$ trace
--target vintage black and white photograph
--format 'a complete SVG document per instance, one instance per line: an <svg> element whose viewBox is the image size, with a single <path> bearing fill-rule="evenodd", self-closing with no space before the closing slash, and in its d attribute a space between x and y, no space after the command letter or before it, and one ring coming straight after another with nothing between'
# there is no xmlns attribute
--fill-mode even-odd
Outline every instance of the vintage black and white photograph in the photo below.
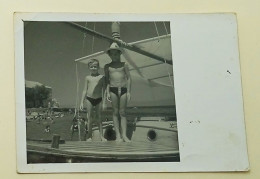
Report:
<svg viewBox="0 0 260 179"><path fill-rule="evenodd" d="M59 22L37 21L24 21L24 62L25 84L26 126L27 163L67 163L102 162L179 162L178 134L175 102L171 42L171 30L169 21L133 22Z"/></svg>
<svg viewBox="0 0 260 179"><path fill-rule="evenodd" d="M166 14L162 15L114 14L37 13L16 13L14 19L15 49L16 124L17 168L19 173L86 172L175 172L208 171L243 171L248 169L248 162L245 131L237 30L236 16L232 14Z"/></svg>

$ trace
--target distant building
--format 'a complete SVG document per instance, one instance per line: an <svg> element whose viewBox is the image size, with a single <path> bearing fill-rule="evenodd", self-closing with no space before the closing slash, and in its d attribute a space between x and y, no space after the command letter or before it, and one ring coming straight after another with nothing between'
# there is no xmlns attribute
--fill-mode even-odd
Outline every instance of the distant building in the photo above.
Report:
<svg viewBox="0 0 260 179"><path fill-rule="evenodd" d="M26 108L41 107L47 108L48 106L48 102L51 102L52 98L52 88L48 86L42 84L38 82L25 80L25 92L26 104ZM44 98L46 99L40 100L43 98L39 97L43 95L42 94L38 94L35 89L36 89L37 86L42 87L44 86L45 87L43 92L47 94L48 95Z"/></svg>

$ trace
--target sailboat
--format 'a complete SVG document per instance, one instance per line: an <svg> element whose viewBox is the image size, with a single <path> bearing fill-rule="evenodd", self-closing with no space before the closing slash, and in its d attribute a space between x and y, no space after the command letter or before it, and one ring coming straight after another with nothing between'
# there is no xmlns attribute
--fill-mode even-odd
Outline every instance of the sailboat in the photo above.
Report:
<svg viewBox="0 0 260 179"><path fill-rule="evenodd" d="M135 117L128 121L127 134L131 141L130 143L122 142L115 142L114 139L113 121L109 121L103 122L104 137L108 140L107 142L93 141L94 142L76 141L66 141L60 140L58 136L54 136L51 145L47 142L35 143L37 142L29 143L27 145L28 160L34 163L37 157L37 162L60 163L70 162L74 163L91 162L175 162L180 161L179 154L178 133L176 117L176 111L171 112L171 115L160 112L152 114L154 116L145 115L137 112L138 106L130 108L129 113L134 113ZM120 39L120 23L116 22L112 22L112 38L96 31L72 22L63 22L66 24L82 32L111 43L116 42L123 50L121 57L121 61L128 63L131 76L136 83L148 86L150 93L147 91L144 92L156 99L156 88L164 87L171 91L170 97L168 93L166 97L174 101L174 88L172 66L171 39L171 34L159 35L155 37L134 42L127 43ZM77 63L87 64L90 59L95 58L99 60L101 69L106 64L111 62L105 50L73 60ZM138 97L133 96L132 99L138 100ZM98 130L94 128L94 135ZM149 102L156 103L156 100ZM42 159L39 162L39 157ZM147 110L154 110L152 108Z"/></svg>

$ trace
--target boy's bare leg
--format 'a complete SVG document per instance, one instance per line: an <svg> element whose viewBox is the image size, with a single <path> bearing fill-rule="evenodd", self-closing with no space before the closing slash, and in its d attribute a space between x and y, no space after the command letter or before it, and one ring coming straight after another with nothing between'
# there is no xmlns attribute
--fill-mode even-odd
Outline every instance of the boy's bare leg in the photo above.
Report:
<svg viewBox="0 0 260 179"><path fill-rule="evenodd" d="M71 136L71 140L72 140L74 132L74 129L72 128Z"/></svg>
<svg viewBox="0 0 260 179"><path fill-rule="evenodd" d="M87 128L88 123L87 125L88 121L88 118L86 114L86 119L84 123L84 132L85 130L84 137L86 141L87 136L87 132L88 126Z"/></svg>
<svg viewBox="0 0 260 179"><path fill-rule="evenodd" d="M108 139L104 138L103 133L103 128L101 120L98 125L99 125L99 129L101 140L102 142L107 141L107 140Z"/></svg>
<svg viewBox="0 0 260 179"><path fill-rule="evenodd" d="M98 124L101 140L102 141L107 141L107 139L105 139L103 133L103 129L101 115L102 102L100 103L96 106L96 119Z"/></svg>
<svg viewBox="0 0 260 179"><path fill-rule="evenodd" d="M88 133L86 137L86 141L92 141L92 131L93 115L93 107L91 103L87 100L86 101L87 112L88 124L87 129L88 127Z"/></svg>
<svg viewBox="0 0 260 179"><path fill-rule="evenodd" d="M127 125L126 114L125 109L126 111L127 101L127 94L125 94L121 96L120 101L120 107L119 112L121 119L121 131L122 137L125 142L130 142L130 141L127 136L126 134L127 130Z"/></svg>
<svg viewBox="0 0 260 179"><path fill-rule="evenodd" d="M81 134L80 129L81 131L80 124L78 122L78 133L79 141L81 141Z"/></svg>
<svg viewBox="0 0 260 179"><path fill-rule="evenodd" d="M118 101L119 103L117 95L114 95L116 94L110 92L111 99L112 103L113 113L113 119L114 127L116 134L116 141L117 141L121 142L122 140L119 129L119 121L118 117L119 113L119 108Z"/></svg>
<svg viewBox="0 0 260 179"><path fill-rule="evenodd" d="M86 139L86 141L92 141L92 116L91 118L89 114L88 125L88 133Z"/></svg>

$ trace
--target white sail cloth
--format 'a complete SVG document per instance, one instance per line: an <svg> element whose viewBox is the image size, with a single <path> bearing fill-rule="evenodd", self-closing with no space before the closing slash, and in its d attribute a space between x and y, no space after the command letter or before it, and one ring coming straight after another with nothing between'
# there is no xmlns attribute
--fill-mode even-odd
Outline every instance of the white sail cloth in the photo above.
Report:
<svg viewBox="0 0 260 179"><path fill-rule="evenodd" d="M124 49L120 60L129 64L130 72L132 76L138 76L142 78L148 82L150 86L154 86L161 85L173 87L173 74L172 65L165 63L144 55L131 51L127 49ZM139 41L130 43L129 44L137 47L161 57L171 62L172 58L171 47L170 34L153 38ZM78 59L74 61L87 64L90 59L95 58L99 60L101 68L104 68L104 65L111 62L111 60L104 50Z"/></svg>

